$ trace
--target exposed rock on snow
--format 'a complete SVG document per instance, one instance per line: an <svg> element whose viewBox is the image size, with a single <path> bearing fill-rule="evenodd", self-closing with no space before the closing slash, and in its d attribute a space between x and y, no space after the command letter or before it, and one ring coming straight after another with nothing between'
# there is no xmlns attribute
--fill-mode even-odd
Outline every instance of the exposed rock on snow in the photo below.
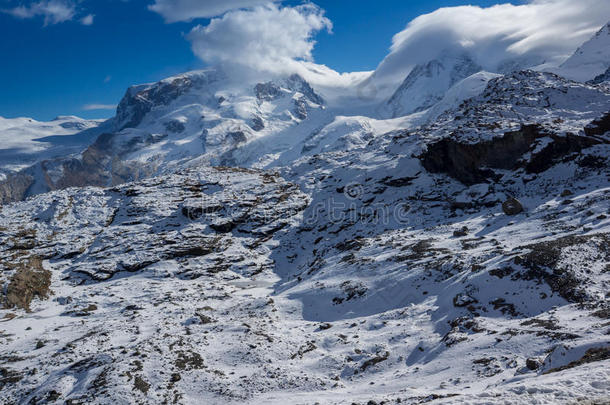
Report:
<svg viewBox="0 0 610 405"><path fill-rule="evenodd" d="M512 216L517 215L523 212L523 207L520 201L512 197L511 197L502 203L502 209L505 214Z"/></svg>

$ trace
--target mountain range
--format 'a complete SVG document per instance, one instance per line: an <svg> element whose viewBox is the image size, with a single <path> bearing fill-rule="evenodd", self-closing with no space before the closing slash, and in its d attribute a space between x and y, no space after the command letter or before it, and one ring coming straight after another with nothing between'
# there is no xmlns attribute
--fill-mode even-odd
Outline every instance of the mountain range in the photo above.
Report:
<svg viewBox="0 0 610 405"><path fill-rule="evenodd" d="M516 58L485 70L470 53L441 51L438 58L417 65L386 95L367 97L351 88L338 96L296 74L238 81L220 67L185 73L154 83L129 87L111 119L94 122L66 116L44 124L30 119L0 119L0 258L3 308L0 312L0 392L7 403L352 403L375 404L404 403L607 403L610 399L610 206L610 26L606 25L562 64L554 68ZM353 86L375 83L376 71Z"/></svg>

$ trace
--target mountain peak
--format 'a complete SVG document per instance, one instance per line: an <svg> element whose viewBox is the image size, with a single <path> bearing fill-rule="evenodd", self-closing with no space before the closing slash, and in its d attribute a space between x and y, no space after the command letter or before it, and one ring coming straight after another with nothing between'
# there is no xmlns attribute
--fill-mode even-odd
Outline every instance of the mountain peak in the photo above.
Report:
<svg viewBox="0 0 610 405"><path fill-rule="evenodd" d="M576 50L573 55L569 58L557 69L557 73L569 79L583 82L591 80L604 73L610 66L610 22L608 22L589 40Z"/></svg>
<svg viewBox="0 0 610 405"><path fill-rule="evenodd" d="M396 91L388 101L386 107L389 111L389 116L396 117L406 115L428 109L440 101L448 89L461 80L482 70L481 66L474 61L468 54L453 55L446 53L439 58L426 63L416 65L411 71Z"/></svg>

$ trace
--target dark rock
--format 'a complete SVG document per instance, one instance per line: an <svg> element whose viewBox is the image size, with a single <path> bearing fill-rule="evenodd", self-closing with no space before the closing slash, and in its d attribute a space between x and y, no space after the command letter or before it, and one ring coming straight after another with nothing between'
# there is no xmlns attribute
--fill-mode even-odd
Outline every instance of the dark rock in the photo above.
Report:
<svg viewBox="0 0 610 405"><path fill-rule="evenodd" d="M247 140L246 134L242 131L233 131L235 132L230 132L227 134L227 138L231 141L236 144L245 143Z"/></svg>
<svg viewBox="0 0 610 405"><path fill-rule="evenodd" d="M505 214L511 216L517 215L522 212L523 212L523 207L519 200L516 199L512 197L511 197L502 203L502 209Z"/></svg>
<svg viewBox="0 0 610 405"><path fill-rule="evenodd" d="M305 120L308 116L308 106L306 100L303 98L298 98L293 101L294 105L293 112L297 118L301 120Z"/></svg>
<svg viewBox="0 0 610 405"><path fill-rule="evenodd" d="M265 124L262 118L258 116L254 116L256 117L252 118L250 126L253 130L258 132L259 131L263 130L265 128Z"/></svg>
<svg viewBox="0 0 610 405"><path fill-rule="evenodd" d="M259 101L272 101L278 98L281 94L281 88L277 85L272 82L265 83L259 83L255 86L254 91L256 96Z"/></svg>
<svg viewBox="0 0 610 405"><path fill-rule="evenodd" d="M530 370L534 371L538 369L540 367L540 363L538 359L530 358L529 357L526 361L526 367Z"/></svg>
<svg viewBox="0 0 610 405"><path fill-rule="evenodd" d="M167 131L175 133L179 133L183 132L186 129L185 124L177 120L173 120L164 124Z"/></svg>
<svg viewBox="0 0 610 405"><path fill-rule="evenodd" d="M567 133L564 137L546 132L540 125L533 125L522 125L518 131L507 132L503 136L476 143L463 143L453 138L445 138L427 146L427 151L419 157L425 169L432 173L445 173L465 184L470 185L495 180L500 177L491 169L514 170L523 166L528 173L541 173L554 165L561 158L567 155L578 152L591 146L608 142L591 136L581 136ZM547 137L553 140L532 155L528 161L522 157L528 152L533 152L536 148L536 140ZM608 124L601 123L601 127Z"/></svg>
<svg viewBox="0 0 610 405"><path fill-rule="evenodd" d="M8 175L4 181L0 181L0 204L5 204L5 203L23 200L26 196L27 191L34 182L34 177L24 172L19 172L17 173Z"/></svg>
<svg viewBox="0 0 610 405"><path fill-rule="evenodd" d="M465 226L460 229L453 232L453 236L456 237L464 237L468 235L469 231L468 227Z"/></svg>
<svg viewBox="0 0 610 405"><path fill-rule="evenodd" d="M133 389L136 390L136 389L142 392L143 394L147 394L147 393L150 388L150 384L144 380L141 376L136 376L134 380L134 385Z"/></svg>
<svg viewBox="0 0 610 405"><path fill-rule="evenodd" d="M119 131L125 128L132 128L138 126L149 112L156 107L168 104L194 87L208 83L214 79L213 77L203 76L201 77L179 76L170 81L165 80L149 86L133 86L129 88L117 107L116 122L116 130Z"/></svg>
<svg viewBox="0 0 610 405"><path fill-rule="evenodd" d="M390 187L404 187L412 184L413 180L417 179L417 177L411 177L393 178L389 177L384 179L380 180L380 183Z"/></svg>
<svg viewBox="0 0 610 405"><path fill-rule="evenodd" d="M610 238L607 234L598 234L582 236L567 236L554 240L521 247L529 249L529 253L515 257L514 263L525 268L526 272L520 275L513 275L512 279L541 280L547 283L551 289L569 302L576 303L586 302L591 299L582 285L584 281L568 269L560 266L560 260L563 249L582 244L587 244L607 255Z"/></svg>

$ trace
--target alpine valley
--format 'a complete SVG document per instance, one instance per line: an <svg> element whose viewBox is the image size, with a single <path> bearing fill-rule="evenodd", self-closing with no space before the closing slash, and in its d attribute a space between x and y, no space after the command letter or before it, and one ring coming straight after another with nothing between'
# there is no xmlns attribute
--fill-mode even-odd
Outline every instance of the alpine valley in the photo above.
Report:
<svg viewBox="0 0 610 405"><path fill-rule="evenodd" d="M609 23L562 64L549 68L537 60L504 60L494 66L483 65L473 54L443 50L433 59L415 66L387 91L375 84L381 73L361 74L344 87L308 80L306 74L290 73L236 80L230 70L214 67L128 88L112 119L92 121L66 116L47 123L26 119L0 119L0 399L5 404L227 404L422 404L610 404L610 27Z"/></svg>

